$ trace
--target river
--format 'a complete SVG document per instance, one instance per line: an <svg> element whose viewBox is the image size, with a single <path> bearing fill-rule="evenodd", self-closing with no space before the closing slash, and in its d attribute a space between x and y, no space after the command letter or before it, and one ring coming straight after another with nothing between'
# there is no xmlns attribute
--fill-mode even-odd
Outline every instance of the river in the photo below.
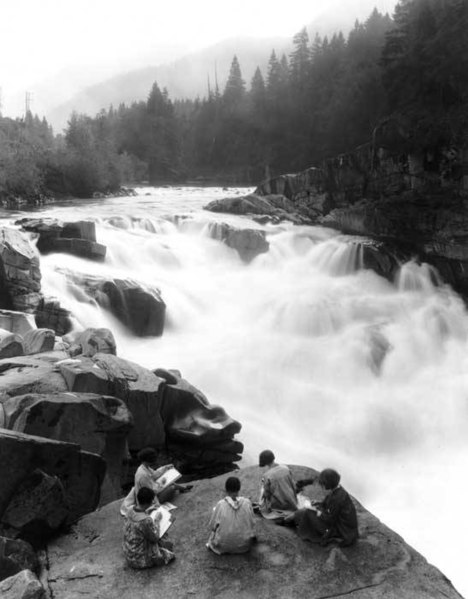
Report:
<svg viewBox="0 0 468 599"><path fill-rule="evenodd" d="M211 403L219 404L244 425L239 437L246 445L242 465L254 464L261 449L272 448L280 462L335 468L342 474L342 483L355 497L449 577L460 592L468 597L468 572L465 565L468 548L468 522L461 517L468 502L467 462L468 376L468 316L462 301L448 286L434 284L435 274L427 265L405 264L393 284L361 267L359 249L351 239L324 228L285 224L260 226L247 218L209 213L201 209L210 200L248 191L216 188L140 188L136 197L48 205L34 213L68 220L93 219L97 224L97 240L108 247L104 265L61 254L41 257L43 293L54 295L76 315L76 326L106 326L115 333L118 355L149 367L176 368L206 394ZM130 278L159 287L167 307L166 329L161 338L136 338L123 329L109 314L94 306L78 302L67 289L58 268ZM215 223L221 221L240 227L265 229L271 249L246 265L234 251L212 237ZM3 212L3 224L25 214Z"/></svg>

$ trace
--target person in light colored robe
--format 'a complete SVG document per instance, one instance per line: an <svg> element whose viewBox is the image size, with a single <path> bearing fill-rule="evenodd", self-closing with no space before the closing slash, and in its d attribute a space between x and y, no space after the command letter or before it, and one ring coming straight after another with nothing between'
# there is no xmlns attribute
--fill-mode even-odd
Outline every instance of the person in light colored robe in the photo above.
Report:
<svg viewBox="0 0 468 599"><path fill-rule="evenodd" d="M262 482L259 505L261 514L266 518L271 519L283 518L293 514L298 509L295 483L290 470L287 466L275 463L275 456L271 450L265 450L260 453L259 462L259 467L266 467L266 471L262 480Z"/></svg>
<svg viewBox="0 0 468 599"><path fill-rule="evenodd" d="M225 482L226 497L218 502L213 511L209 524L211 531L206 547L217 554L231 553L235 554L248 552L252 545L256 541L253 511L251 501L238 495L241 487L240 480L236 477L229 477Z"/></svg>

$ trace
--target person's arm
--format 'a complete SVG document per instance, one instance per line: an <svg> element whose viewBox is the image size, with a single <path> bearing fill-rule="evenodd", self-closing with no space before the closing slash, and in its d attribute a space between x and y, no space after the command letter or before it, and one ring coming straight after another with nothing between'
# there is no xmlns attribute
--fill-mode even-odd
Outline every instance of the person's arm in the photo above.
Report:
<svg viewBox="0 0 468 599"><path fill-rule="evenodd" d="M210 530L215 531L219 524L220 502L219 501L216 506L213 509L208 525Z"/></svg>
<svg viewBox="0 0 468 599"><path fill-rule="evenodd" d="M342 508L343 504L343 498L335 495L330 495L332 496L327 497L323 505L323 511L318 510L317 514L325 524L329 525L335 523Z"/></svg>
<svg viewBox="0 0 468 599"><path fill-rule="evenodd" d="M173 464L168 464L156 469L152 471L152 475L154 480L156 480L165 474L169 469L173 468Z"/></svg>
<svg viewBox="0 0 468 599"><path fill-rule="evenodd" d="M150 516L143 521L142 526L143 533L146 539L152 543L157 543L159 540L159 522L161 518L161 514L157 514L154 521Z"/></svg>

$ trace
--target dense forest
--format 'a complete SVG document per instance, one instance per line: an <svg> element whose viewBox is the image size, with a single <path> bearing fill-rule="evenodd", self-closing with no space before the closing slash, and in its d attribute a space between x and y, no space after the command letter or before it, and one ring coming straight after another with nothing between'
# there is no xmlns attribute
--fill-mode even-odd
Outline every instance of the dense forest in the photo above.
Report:
<svg viewBox="0 0 468 599"><path fill-rule="evenodd" d="M64 134L55 136L46 121L28 114L22 119L0 118L0 198L19 197L36 199L43 194L66 194L82 197L118 189L120 185L137 182L164 183L197 180L252 184L268 176L302 170L328 157L348 151L370 139L378 126L391 116L404 124L404 152L413 150L436 153L445 147L466 145L468 129L468 3L464 0L400 0L392 17L374 10L364 23L356 22L346 40L342 33L310 39L305 27L293 37L293 49L289 56L278 56L272 51L266 74L258 68L249 85L243 80L241 66L234 55L225 89L220 90L216 81L207 82L206 97L193 100L173 100L155 82L146 101L107 109L93 117L72 113Z"/></svg>

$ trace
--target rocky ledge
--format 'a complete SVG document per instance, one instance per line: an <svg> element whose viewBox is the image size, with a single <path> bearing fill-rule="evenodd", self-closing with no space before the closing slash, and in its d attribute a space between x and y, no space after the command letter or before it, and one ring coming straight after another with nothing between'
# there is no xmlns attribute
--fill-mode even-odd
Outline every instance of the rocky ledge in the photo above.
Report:
<svg viewBox="0 0 468 599"><path fill-rule="evenodd" d="M258 542L249 554L218 556L205 549L208 532L207 525L211 509L223 495L226 474L212 479L195 481L193 492L176 497L176 519L168 534L175 545L176 561L168 567L143 571L132 570L125 565L121 547L123 524L118 501L82 518L69 533L50 543L43 557L48 566L40 577L49 598L76 599L84 597L148 599L153 597L215 599L262 599L325 598L351 596L355 599L412 599L447 598L460 599L460 595L445 576L364 508L356 501L361 535L355 547L342 548L334 545L323 547L302 541L292 529L278 526L260 517L256 518ZM242 482L242 494L256 499L262 473L258 467L247 467L237 473ZM292 466L295 478L302 478L318 474L309 468ZM321 492L314 486L308 487L310 496L316 497Z"/></svg>

